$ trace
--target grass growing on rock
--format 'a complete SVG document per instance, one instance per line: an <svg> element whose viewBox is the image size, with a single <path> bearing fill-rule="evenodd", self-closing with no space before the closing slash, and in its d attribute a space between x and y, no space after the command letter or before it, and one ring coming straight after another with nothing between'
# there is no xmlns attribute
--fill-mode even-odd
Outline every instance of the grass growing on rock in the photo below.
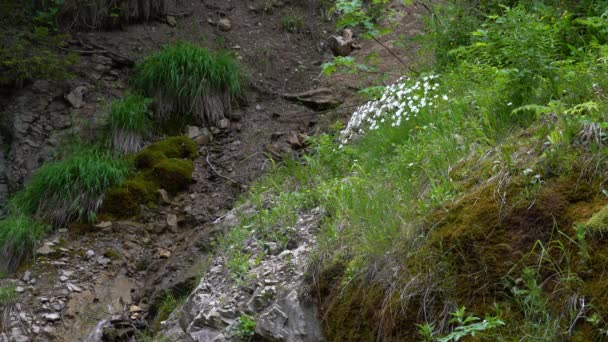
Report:
<svg viewBox="0 0 608 342"><path fill-rule="evenodd" d="M158 53L148 57L136 66L135 74L132 80L132 85L146 96L154 98L156 105L156 114L162 121L168 121L173 114L182 116L192 114L204 125L210 126L216 124L231 113L233 102L241 96L243 79L241 68L233 55L223 51L213 52L190 43L179 43L167 47Z"/></svg>
<svg viewBox="0 0 608 342"><path fill-rule="evenodd" d="M136 152L140 150L143 140L151 134L152 126L151 114L148 109L149 100L140 95L128 93L124 98L112 102L109 112L107 126L111 136L111 144L113 149L122 154L126 154Z"/></svg>
<svg viewBox="0 0 608 342"><path fill-rule="evenodd" d="M115 158L111 153L106 152L95 146L84 146L73 152L61 160L43 165L32 177L24 189L11 199L11 204L17 212L34 217L43 222L47 222L57 227L62 227L75 220L93 220L97 211L102 206L104 192L109 188L124 181L131 174L132 168L130 161Z"/></svg>

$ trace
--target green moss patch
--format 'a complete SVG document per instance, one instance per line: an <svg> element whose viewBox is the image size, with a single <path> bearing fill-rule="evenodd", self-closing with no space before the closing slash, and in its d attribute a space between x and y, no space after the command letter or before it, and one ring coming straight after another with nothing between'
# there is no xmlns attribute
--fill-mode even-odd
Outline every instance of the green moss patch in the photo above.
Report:
<svg viewBox="0 0 608 342"><path fill-rule="evenodd" d="M156 201L158 189L162 188L172 193L184 190L192 183L193 161L197 154L197 148L195 142L184 136L177 136L168 138L148 146L134 156L135 164L138 170L136 175L106 192L102 212L114 218L126 218L135 216L139 214L141 205L154 206Z"/></svg>
<svg viewBox="0 0 608 342"><path fill-rule="evenodd" d="M593 235L593 236L608 237L608 205L605 206L595 214L587 221L585 225L587 232Z"/></svg>

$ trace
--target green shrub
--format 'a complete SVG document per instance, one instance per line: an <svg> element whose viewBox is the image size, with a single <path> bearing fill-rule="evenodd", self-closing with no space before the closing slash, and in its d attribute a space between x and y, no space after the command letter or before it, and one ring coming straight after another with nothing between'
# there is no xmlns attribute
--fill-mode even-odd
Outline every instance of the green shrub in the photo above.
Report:
<svg viewBox="0 0 608 342"><path fill-rule="evenodd" d="M281 19L281 27L288 32L293 33L297 33L301 32L304 28L305 20L304 16L299 12L293 9L291 9L288 14L284 15Z"/></svg>
<svg viewBox="0 0 608 342"><path fill-rule="evenodd" d="M137 65L132 81L133 86L147 96L154 98L156 105L156 113L159 119L166 121L174 115L182 115L194 114L203 125L214 125L231 113L232 105L235 100L241 96L243 78L240 67L235 57L227 52L213 52L190 43L179 43L167 47L160 52L146 58Z"/></svg>
<svg viewBox="0 0 608 342"><path fill-rule="evenodd" d="M111 137L111 144L115 151L124 154L136 152L141 148L142 140L150 135L152 127L152 123L148 109L150 101L140 95L127 93L123 99L113 101L111 105L107 124Z"/></svg>
<svg viewBox="0 0 608 342"><path fill-rule="evenodd" d="M13 214L0 221L0 272L12 272L19 264L22 259L32 254L38 242L49 229L49 227L45 225L37 223L25 215L17 214ZM0 294L0 305L2 301Z"/></svg>
<svg viewBox="0 0 608 342"><path fill-rule="evenodd" d="M103 195L106 190L126 179L131 172L131 164L125 160L116 159L109 153L102 151L99 147L91 146L84 146L69 155L62 160L44 164L32 177L23 190L16 195L10 202L16 211L25 215L31 215L43 221L61 227L75 220L92 220L103 202Z"/></svg>

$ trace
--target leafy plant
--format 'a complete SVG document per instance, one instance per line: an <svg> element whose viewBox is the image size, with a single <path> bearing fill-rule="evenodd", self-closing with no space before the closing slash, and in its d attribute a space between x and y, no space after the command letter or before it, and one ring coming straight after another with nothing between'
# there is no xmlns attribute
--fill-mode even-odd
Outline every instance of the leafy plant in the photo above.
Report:
<svg viewBox="0 0 608 342"><path fill-rule="evenodd" d="M241 338L248 338L252 337L255 333L255 331L257 324L253 317L243 314L237 320L235 327L233 331L234 335Z"/></svg>
<svg viewBox="0 0 608 342"><path fill-rule="evenodd" d="M242 89L243 75L235 57L227 52L211 52L204 48L188 43L180 43L166 47L160 52L146 58L136 66L135 73L132 79L133 86L145 95L154 99L156 103L156 114L162 121L167 121L174 115L195 115L202 124L210 126L216 124L231 113L233 102L242 95Z"/></svg>

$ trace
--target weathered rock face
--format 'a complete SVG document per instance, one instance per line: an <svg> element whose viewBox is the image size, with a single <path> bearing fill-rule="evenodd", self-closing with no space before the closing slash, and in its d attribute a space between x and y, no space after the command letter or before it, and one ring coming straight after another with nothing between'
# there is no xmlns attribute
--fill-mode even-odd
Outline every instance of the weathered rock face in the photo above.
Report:
<svg viewBox="0 0 608 342"><path fill-rule="evenodd" d="M250 255L257 255L266 249L267 255L249 273L248 279L254 279L243 284L231 277L225 257L219 256L213 261L208 272L202 279L198 286L188 298L183 306L174 312L162 327L161 336L171 341L241 341L239 334L239 317L246 315L257 318L254 338L261 340L287 342L313 342L325 341L317 314L317 308L314 301L308 294L303 279L310 251L314 245L317 226L322 214L320 209L316 209L300 216L294 230L297 242L284 251L272 242L260 244L252 238L245 243L245 248ZM238 224L238 219L231 213L218 223L223 231Z"/></svg>
<svg viewBox="0 0 608 342"><path fill-rule="evenodd" d="M120 95L124 86L121 73L113 69L113 63L111 59L101 56L93 56L81 61L75 78L69 81L59 82L40 80L12 94L10 98L2 99L0 114L0 217L6 210L6 200L9 195L21 189L25 182L44 162L52 159L58 146L71 135L77 134L86 140L94 139L104 121L107 102L113 97Z"/></svg>

